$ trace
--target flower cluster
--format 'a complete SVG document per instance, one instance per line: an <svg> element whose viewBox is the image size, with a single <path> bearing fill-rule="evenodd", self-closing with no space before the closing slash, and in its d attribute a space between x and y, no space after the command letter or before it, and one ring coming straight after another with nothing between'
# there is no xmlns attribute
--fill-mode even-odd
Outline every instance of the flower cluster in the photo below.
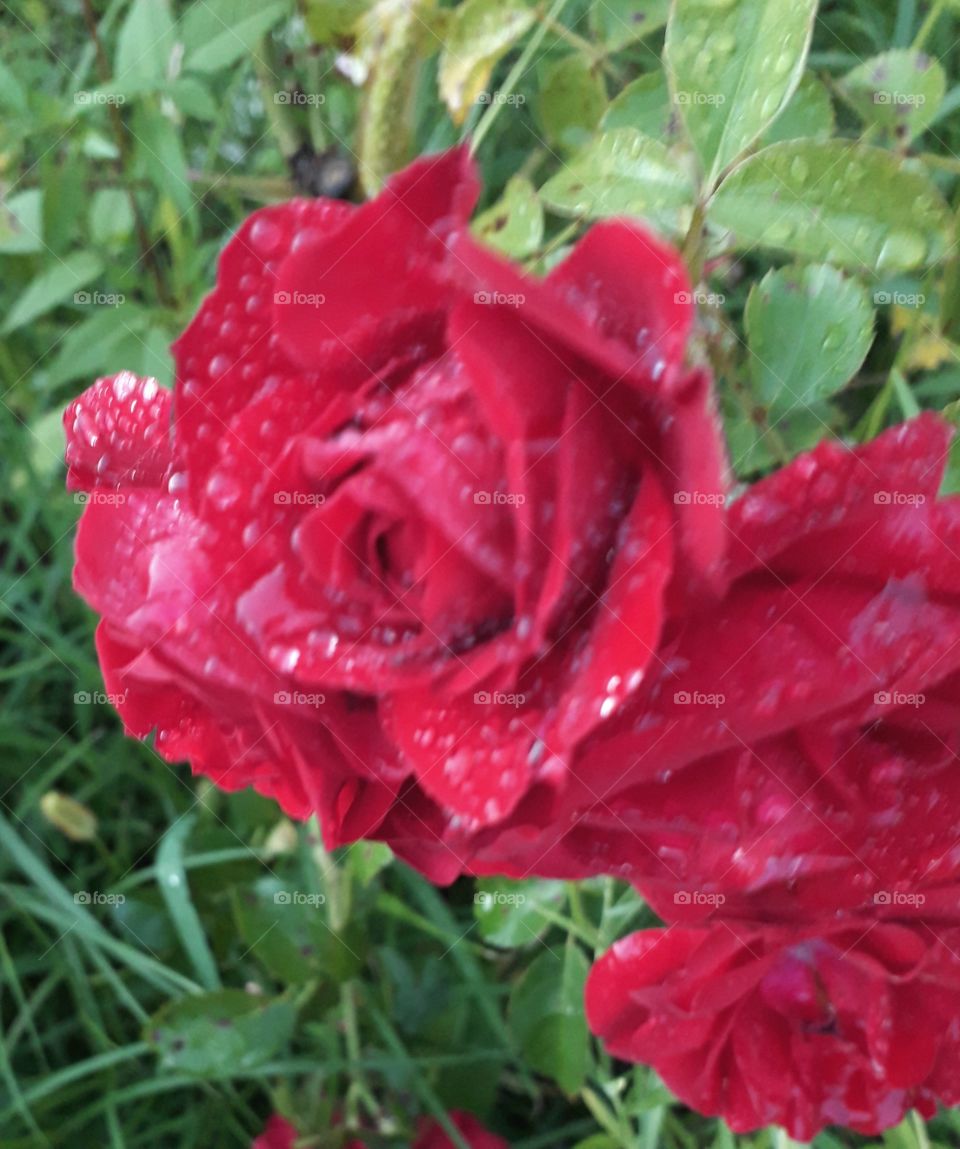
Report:
<svg viewBox="0 0 960 1149"><path fill-rule="evenodd" d="M70 488L124 496L88 499L77 538L76 586L100 615L100 662L127 729L230 790L251 784L296 816L318 814L328 846L377 837L437 883L464 873L573 878L604 873L632 880L668 925L619 943L593 970L588 993L589 1020L614 1053L652 1063L683 1100L744 1130L776 1121L804 1140L834 1121L872 1133L939 1098L959 1100L960 860L955 831L960 731L960 503L937 497L951 433L943 421L924 415L855 450L830 441L732 499L708 371L687 362L692 290L678 255L630 222L599 223L541 280L474 243L466 226L479 189L470 159L459 150L413 164L365 206L300 200L256 212L223 252L216 287L176 346L176 394L126 374L99 381L66 412Z"/></svg>

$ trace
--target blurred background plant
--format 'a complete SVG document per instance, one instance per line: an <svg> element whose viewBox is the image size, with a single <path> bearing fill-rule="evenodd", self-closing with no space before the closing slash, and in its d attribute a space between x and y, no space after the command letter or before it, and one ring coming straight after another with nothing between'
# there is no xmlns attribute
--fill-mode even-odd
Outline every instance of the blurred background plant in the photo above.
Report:
<svg viewBox="0 0 960 1149"><path fill-rule="evenodd" d="M735 476L746 483L832 433L861 440L924 407L960 411L960 267L953 238L960 160L960 5L954 0L792 0L675 0L315 0L24 0L0 5L0 1028L0 1146L247 1147L271 1110L284 1110L319 1147L361 1128L370 1145L406 1145L417 1115L468 1107L520 1149L787 1146L776 1130L741 1138L677 1105L648 1070L611 1063L588 1038L580 1001L591 956L653 915L620 883L464 882L439 892L367 844L327 856L312 825L294 827L265 799L219 793L122 736L97 670L90 615L70 591L71 539L79 505L63 492L61 409L93 377L126 369L172 384L170 345L214 281L216 255L237 223L256 206L295 194L361 198L411 158L473 134L486 183L476 232L538 273L550 268L592 219L627 213L646 219L681 245L693 274L700 320L694 353L715 366ZM912 1118L882 1139L890 1149L960 1144L960 1114L944 1113L928 1128ZM840 1130L817 1139L819 1149L866 1143Z"/></svg>

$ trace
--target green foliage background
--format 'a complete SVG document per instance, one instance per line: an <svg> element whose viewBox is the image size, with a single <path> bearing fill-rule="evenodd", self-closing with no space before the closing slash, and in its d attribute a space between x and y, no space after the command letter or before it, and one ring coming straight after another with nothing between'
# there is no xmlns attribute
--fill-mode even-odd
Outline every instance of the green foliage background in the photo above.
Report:
<svg viewBox="0 0 960 1149"><path fill-rule="evenodd" d="M473 133L487 185L477 233L538 273L550 267L593 219L625 213L644 218L680 245L697 284L698 334L692 353L714 365L736 476L746 483L831 434L860 441L924 407L953 413L960 398L960 268L954 236L960 156L960 3L911 0L584 0L262 0L22 0L0 5L0 1139L0 1147L246 1147L274 1108L292 1115L313 1146L338 1146L342 1131L364 1127L370 1146L407 1145L417 1115L469 1107L519 1149L674 1149L787 1146L776 1130L741 1138L677 1105L648 1070L613 1064L588 1038L580 1006L583 977L594 952L654 919L630 890L616 883L468 882L438 892L392 860L384 848L361 845L327 856L313 826L293 827L268 800L219 793L122 736L113 710L90 697L102 689L92 642L93 619L70 590L71 540L79 506L63 492L61 409L93 377L125 369L173 382L168 346L213 283L215 258L234 226L257 205L298 193L369 194L408 159ZM960 1144L960 1115L946 1112L928 1127L912 1118L882 1140L891 1149ZM817 1138L818 1149L865 1143L839 1130Z"/></svg>

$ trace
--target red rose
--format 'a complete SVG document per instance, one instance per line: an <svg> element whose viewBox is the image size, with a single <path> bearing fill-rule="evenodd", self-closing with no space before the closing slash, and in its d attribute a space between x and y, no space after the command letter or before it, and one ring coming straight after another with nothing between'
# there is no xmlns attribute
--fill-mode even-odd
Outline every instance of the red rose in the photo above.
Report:
<svg viewBox="0 0 960 1149"><path fill-rule="evenodd" d="M288 1122L278 1115L272 1115L269 1120L263 1132L253 1143L250 1149L293 1149L298 1135L296 1129Z"/></svg>
<svg viewBox="0 0 960 1149"><path fill-rule="evenodd" d="M477 871L574 877L606 872L633 879L668 921L721 913L786 921L875 905L881 895L926 891L925 911L960 922L960 854L954 848L954 814L960 794L955 758L960 740L960 499L937 497L951 430L934 416L923 416L855 450L829 442L747 491L728 511L727 593L721 601L670 619L645 682L626 706L582 743L570 769L566 791L546 824L516 816L495 841L479 841L471 863Z"/></svg>
<svg viewBox="0 0 960 1149"><path fill-rule="evenodd" d="M935 935L926 929L860 917L807 930L738 924L645 931L618 942L593 968L586 989L588 1022L614 1056L652 1064L676 1096L705 1114L722 1116L737 1133L778 1123L794 1138L806 1142L827 1124L838 1124L871 1135L899 1122L911 1107L930 1117L938 1099L949 1105L960 1101L960 1037L955 1020L960 1014L960 929Z"/></svg>
<svg viewBox="0 0 960 1149"><path fill-rule="evenodd" d="M548 820L579 749L645 687L668 618L722 591L724 467L708 377L683 365L692 312L679 256L630 223L598 224L544 280L534 279L472 242L466 226L477 192L474 168L463 150L421 160L395 178L378 198L358 209L328 201L296 201L259 211L243 225L221 258L217 287L176 345L175 397L128 375L100 381L67 411L69 485L92 491L78 534L75 585L102 618L97 642L104 674L130 734L157 732L157 749L231 789L252 784L298 817L317 811L330 846L367 836L383 837L437 881L458 874L476 840L492 836L526 805Z"/></svg>

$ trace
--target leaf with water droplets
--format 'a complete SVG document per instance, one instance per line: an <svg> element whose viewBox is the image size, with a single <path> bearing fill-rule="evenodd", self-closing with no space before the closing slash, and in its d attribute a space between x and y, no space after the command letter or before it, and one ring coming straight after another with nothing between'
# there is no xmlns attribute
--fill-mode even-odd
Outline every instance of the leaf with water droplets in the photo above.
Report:
<svg viewBox="0 0 960 1149"><path fill-rule="evenodd" d="M910 50L893 50L867 60L854 69L842 80L840 88L866 124L878 126L906 142L921 134L935 118L946 93L947 82L943 67L926 53Z"/></svg>
<svg viewBox="0 0 960 1149"><path fill-rule="evenodd" d="M797 0L784 6L763 0L676 0L668 23L664 57L673 95L705 172L708 186L755 142L786 106L802 75L817 7L816 0Z"/></svg>
<svg viewBox="0 0 960 1149"><path fill-rule="evenodd" d="M771 271L751 290L745 314L752 377L758 399L773 418L819 403L838 392L861 367L873 339L874 308L868 292L859 282L844 277L836 268L819 264Z"/></svg>
<svg viewBox="0 0 960 1149"><path fill-rule="evenodd" d="M832 137L836 127L834 110L829 90L823 82L808 73L802 79L796 91L782 113L763 135L763 144L768 145L790 139L805 138L828 139Z"/></svg>
<svg viewBox="0 0 960 1149"><path fill-rule="evenodd" d="M841 140L822 142L801 140L779 143L757 153L740 164L722 184L709 205L709 222L731 231L737 248L769 247L848 268L884 272L907 270L941 259L951 243L952 223L949 209L933 182L920 171L907 168L888 151Z"/></svg>
<svg viewBox="0 0 960 1149"><path fill-rule="evenodd" d="M673 144L679 136L679 122L676 106L672 103L666 77L662 70L643 75L626 86L610 104L601 122L601 128L608 130L620 128L634 128L650 138Z"/></svg>
<svg viewBox="0 0 960 1149"><path fill-rule="evenodd" d="M682 230L690 214L695 192L692 179L680 160L660 143L630 128L623 128L602 134L575 157L563 170L548 181L540 191L545 204L562 214L586 215L592 218L632 215L648 219L663 230L674 232Z"/></svg>
<svg viewBox="0 0 960 1149"><path fill-rule="evenodd" d="M524 0L467 0L453 12L440 60L439 71L440 93L455 123L462 124L471 105L479 101L490 102L493 97L485 90L496 64L534 24L538 13Z"/></svg>
<svg viewBox="0 0 960 1149"><path fill-rule="evenodd" d="M484 244L513 257L525 257L538 249L543 239L544 222L542 205L530 181L524 177L516 176L509 181L500 200L475 219L472 225L472 231Z"/></svg>

